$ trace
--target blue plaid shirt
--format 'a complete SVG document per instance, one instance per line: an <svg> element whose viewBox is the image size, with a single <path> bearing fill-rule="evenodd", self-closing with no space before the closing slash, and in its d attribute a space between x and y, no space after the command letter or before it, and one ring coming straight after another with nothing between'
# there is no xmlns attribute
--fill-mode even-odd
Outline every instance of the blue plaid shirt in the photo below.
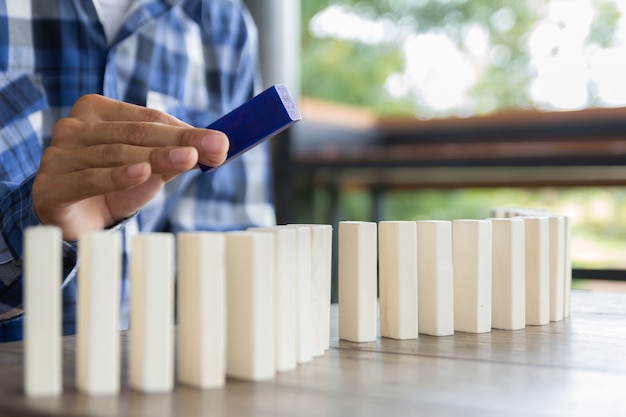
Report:
<svg viewBox="0 0 626 417"><path fill-rule="evenodd" d="M116 99L165 111L194 126L204 126L241 104L260 91L255 28L246 9L237 0L136 0L140 3L127 18L112 43L108 44L92 0L0 0L0 217L2 233L0 242L0 341L20 339L22 324L22 239L24 228L39 224L31 203L31 185L44 147L49 144L52 128L58 119L66 116L76 100L84 94L97 93ZM118 226L124 234L124 278L127 273L129 243L131 236L139 232L174 232L196 230L231 230L274 224L268 145L263 145L211 173L202 174L198 169L179 176L165 186L164 190L135 216ZM76 272L76 242L64 242L64 281L59 285L63 295L63 326L65 335L75 332ZM127 325L128 280L123 278L121 320L122 328Z"/></svg>

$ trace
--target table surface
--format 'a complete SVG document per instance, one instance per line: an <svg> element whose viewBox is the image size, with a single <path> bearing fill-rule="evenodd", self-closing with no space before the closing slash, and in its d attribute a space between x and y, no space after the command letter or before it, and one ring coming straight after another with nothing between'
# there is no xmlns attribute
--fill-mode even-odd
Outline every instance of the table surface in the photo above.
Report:
<svg viewBox="0 0 626 417"><path fill-rule="evenodd" d="M332 309L331 348L325 355L299 367L294 371L279 374L274 380L256 383L228 379L225 388L202 391L177 384L172 394L146 395L127 389L127 374L122 375L123 390L120 395L109 397L89 397L77 392L74 383L74 337L64 337L64 392L61 397L50 399L29 399L23 395L22 343L0 344L0 416L112 416L121 415L144 416L348 416L388 416L411 415L440 416L599 416L626 415L626 293L572 291L572 315L563 321L543 326L531 326L519 331L496 330L485 334L456 333L447 337L419 336L418 340L399 341L383 338L371 343L354 343L337 340L337 306Z"/></svg>

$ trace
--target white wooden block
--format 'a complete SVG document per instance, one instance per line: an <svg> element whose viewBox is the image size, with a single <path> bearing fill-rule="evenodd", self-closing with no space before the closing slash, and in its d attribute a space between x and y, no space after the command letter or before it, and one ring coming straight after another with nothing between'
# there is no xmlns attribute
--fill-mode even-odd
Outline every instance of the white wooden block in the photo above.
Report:
<svg viewBox="0 0 626 417"><path fill-rule="evenodd" d="M223 233L213 232L185 232L177 235L178 272L177 302L178 334L178 348L177 352L178 380L182 383L201 389L209 389L223 386L225 382L226 366L226 303L225 280L225 237Z"/></svg>
<svg viewBox="0 0 626 417"><path fill-rule="evenodd" d="M491 210L491 218L511 218L517 216L519 216L521 211L526 210L516 207L493 207Z"/></svg>
<svg viewBox="0 0 626 417"><path fill-rule="evenodd" d="M330 299L330 264L328 258L328 226L324 225L309 225L311 236L311 305L312 327L312 356L317 357L322 356L329 342Z"/></svg>
<svg viewBox="0 0 626 417"><path fill-rule="evenodd" d="M375 341L377 337L377 224L372 222L366 222L344 221L339 223L338 248L339 257L338 262L338 287L339 338L356 342L368 342Z"/></svg>
<svg viewBox="0 0 626 417"><path fill-rule="evenodd" d="M563 319L564 307L565 271L565 246L564 242L565 230L565 221L564 216L553 215L549 216L550 230L550 321L559 321Z"/></svg>
<svg viewBox="0 0 626 417"><path fill-rule="evenodd" d="M296 359L299 364L310 362L312 359L312 341L313 333L312 310L312 297L311 293L312 287L311 238L311 231L309 227L297 225L287 226L293 228L296 232L296 308Z"/></svg>
<svg viewBox="0 0 626 417"><path fill-rule="evenodd" d="M571 218L567 216L564 217L565 222L564 231L565 235L564 240L564 276L565 284L564 288L563 317L569 317L570 313L571 299L570 297L572 284L572 276L571 253L571 243L572 227Z"/></svg>
<svg viewBox="0 0 626 417"><path fill-rule="evenodd" d="M507 217L511 218L520 217L531 216L535 216L540 210L529 208L520 207L516 207L511 209L510 210Z"/></svg>
<svg viewBox="0 0 626 417"><path fill-rule="evenodd" d="M330 313L331 297L332 275L332 255L333 229L332 225L324 224L293 224L292 227L311 227L311 275L312 285L311 289L312 293L312 341L313 345L312 352L313 356L323 355L323 351L328 350L330 345ZM320 353L319 348L314 347L319 343L322 347L322 352Z"/></svg>
<svg viewBox="0 0 626 417"><path fill-rule="evenodd" d="M271 233L247 232L231 232L226 235L227 347L227 360L226 371L228 376L251 381L260 381L274 378L276 371L275 360L274 331L274 238Z"/></svg>
<svg viewBox="0 0 626 417"><path fill-rule="evenodd" d="M275 285L274 299L275 313L275 358L277 371L284 372L295 369L297 365L296 296L296 256L297 252L296 239L296 230L289 228L280 228L274 231L274 249L275 271L274 275Z"/></svg>
<svg viewBox="0 0 626 417"><path fill-rule="evenodd" d="M511 330L523 329L525 325L525 252L524 221L519 218L508 218L506 219L492 219L492 312L491 319L493 328Z"/></svg>
<svg viewBox="0 0 626 417"><path fill-rule="evenodd" d="M417 230L418 295L418 329L419 333L435 336L447 336L454 334L453 274L451 221L434 221L424 220L416 222Z"/></svg>
<svg viewBox="0 0 626 417"><path fill-rule="evenodd" d="M310 260L311 264L310 268L311 280L311 329L312 333L311 340L312 345L311 350L311 356L315 357L323 355L324 351L329 349L330 341L330 314L331 292L332 268L332 233L333 229L331 225L323 224L292 224L287 227L305 227L309 228L310 238Z"/></svg>
<svg viewBox="0 0 626 417"><path fill-rule="evenodd" d="M296 354L297 347L296 324L296 229L278 226L263 228L249 228L248 231L265 232L272 233L274 238L274 322L275 344L275 359L277 372L285 372L295 369L297 365Z"/></svg>
<svg viewBox="0 0 626 417"><path fill-rule="evenodd" d="M130 260L131 284L129 346L129 384L131 388L146 393L164 393L172 390L174 379L174 269L174 235L166 233L140 234L132 238L131 258Z"/></svg>
<svg viewBox="0 0 626 417"><path fill-rule="evenodd" d="M416 223L412 221L381 221L378 226L379 246L380 331L381 336L397 339L414 339L418 337L418 313L417 302L418 298L417 279L417 240Z"/></svg>
<svg viewBox="0 0 626 417"><path fill-rule="evenodd" d="M79 391L91 395L111 395L119 393L121 374L119 319L121 274L122 270L121 261L122 252L121 245L121 234L109 231L91 231L80 236L78 250L79 267L78 274L77 324L76 347L76 384Z"/></svg>
<svg viewBox="0 0 626 417"><path fill-rule="evenodd" d="M482 333L491 331L492 253L492 237L491 222L487 220L453 220L452 225L454 300L454 329L460 331L474 333Z"/></svg>
<svg viewBox="0 0 626 417"><path fill-rule="evenodd" d="M526 325L544 325L549 323L550 315L550 258L549 254L550 248L550 232L549 221L547 217L523 217L525 229L525 302L526 306L525 311Z"/></svg>
<svg viewBox="0 0 626 417"><path fill-rule="evenodd" d="M320 277L322 289L321 292L322 299L321 303L322 307L320 320L322 328L322 336L323 348L325 351L329 349L330 345L330 324L332 280L332 255L333 233L333 227L330 225L320 225L324 230L324 240L323 249L320 260L321 278Z"/></svg>
<svg viewBox="0 0 626 417"><path fill-rule="evenodd" d="M494 218L505 218L509 217L508 214L509 208L507 207L493 207L491 210L491 217Z"/></svg>
<svg viewBox="0 0 626 417"><path fill-rule="evenodd" d="M60 229L52 226L40 226L26 229L24 233L24 382L25 394L30 397L60 396L62 390L61 309L62 255L62 237Z"/></svg>

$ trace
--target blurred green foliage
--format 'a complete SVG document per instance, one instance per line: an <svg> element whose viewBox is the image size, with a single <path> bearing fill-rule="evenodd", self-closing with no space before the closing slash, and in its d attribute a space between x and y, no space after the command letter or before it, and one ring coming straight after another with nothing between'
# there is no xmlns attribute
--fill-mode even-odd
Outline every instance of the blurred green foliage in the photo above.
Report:
<svg viewBox="0 0 626 417"><path fill-rule="evenodd" d="M487 36L489 52L483 62L474 64L479 67L479 78L469 94L472 101L470 114L481 114L504 109L519 109L532 107L533 103L529 96L529 83L533 76L527 40L551 0L525 0L502 2L478 0L308 0L301 2L302 30L302 93L306 96L368 107L382 115L413 114L420 116L449 116L455 114L468 115L467 109L450 109L435 111L417 95L392 96L385 87L385 82L391 74L403 72L405 63L402 48L407 36L435 32L444 33L462 53L470 55L467 33L473 28L479 28ZM332 6L373 22L387 21L406 30L402 34L378 43L369 43L329 36L315 37L310 28L312 19ZM594 17L587 43L607 47L611 45L621 13L614 1L594 0ZM594 105L594 91L590 89L591 105ZM424 63L434 57L423 56Z"/></svg>
<svg viewBox="0 0 626 417"><path fill-rule="evenodd" d="M392 97L384 88L384 82L391 73L403 71L402 39L374 45L339 39L314 37L308 29L311 19L322 10L332 4L340 4L360 15L373 19L385 18L395 22L406 21L406 17L412 17L415 23L414 33L425 33L433 29L443 30L461 50L465 48L464 41L465 29L473 23L488 30L492 47L499 47L507 53L507 62L488 66L472 95L478 103L479 113L482 104L483 111L493 110L493 103L497 102L499 108L520 108L530 106L525 87L529 77L528 66L528 57L523 44L524 35L534 23L537 17L533 4L527 1L506 2L507 9L514 17L514 26L505 32L500 31L491 19L498 6L488 1L452 1L336 0L308 0L302 2L302 90L304 95L345 103L369 107L381 114L413 114L425 109L420 100Z"/></svg>
<svg viewBox="0 0 626 417"><path fill-rule="evenodd" d="M615 3L599 0L595 2L596 6L597 17L594 19L589 40L590 42L594 42L603 47L607 47L611 46L614 35L620 15L618 7Z"/></svg>
<svg viewBox="0 0 626 417"><path fill-rule="evenodd" d="M367 107L382 115L399 114L432 115L433 111L418 97L392 97L385 87L386 80L392 73L401 73L405 64L401 38L392 38L382 43L364 43L355 40L313 36L309 26L314 16L332 5L340 5L347 10L372 21L385 19L419 34L435 30L443 31L459 50L464 51L467 47L465 42L469 26L478 24L488 35L490 48L499 57L484 63L480 76L470 93L474 103L474 114L507 109L520 109L533 106L529 97L529 81L533 75L529 65L528 34L537 23L539 12L550 0L526 0L503 2L476 0L309 0L301 2L302 20L302 95L311 97ZM477 189L447 190L397 191L387 193L383 211L386 219L398 220L480 218L489 217L491 208L502 206L542 208L571 216L573 220L573 263L575 267L604 268L626 268L626 188L608 188ZM606 0L593 0L594 16L587 44L610 48L620 14L615 2ZM371 220L373 198L366 190L353 189L342 192L336 220ZM315 213L328 213L330 209L329 196L320 189L315 196ZM442 112L436 116L447 116L452 113ZM328 220L320 217L317 221Z"/></svg>

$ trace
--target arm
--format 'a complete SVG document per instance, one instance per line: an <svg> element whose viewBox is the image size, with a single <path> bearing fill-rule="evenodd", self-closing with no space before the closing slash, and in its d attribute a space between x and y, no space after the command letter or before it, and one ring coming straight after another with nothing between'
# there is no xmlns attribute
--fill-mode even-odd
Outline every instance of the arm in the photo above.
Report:
<svg viewBox="0 0 626 417"><path fill-rule="evenodd" d="M106 228L135 213L161 189L164 184L180 173L193 169L199 162L217 165L224 160L229 143L223 133L202 129L195 129L163 113L94 95L81 98L74 106L68 118L61 119L55 126L50 146L43 152L39 169L20 183L7 178L2 183L2 197L0 201L0 216L2 223L4 261L0 266L0 319L6 319L21 311L21 279L22 235L26 227L41 224L49 224L61 227L65 241L64 252L65 282L72 276L76 260L75 240L85 230ZM36 136L32 129L5 157L7 161L15 155L15 150L31 144L30 158L25 158L25 164L41 152L30 136ZM19 129L13 124L28 118L23 117L0 131L4 138L13 137Z"/></svg>
<svg viewBox="0 0 626 417"><path fill-rule="evenodd" d="M37 128L39 117L47 107L47 101L26 75L1 72L0 77L0 140L0 222L2 235L0 237L0 320L9 319L21 313L21 269L22 233L25 228L39 223L32 210L31 197L32 178L36 171L41 154L41 146L40 133Z"/></svg>
<svg viewBox="0 0 626 417"><path fill-rule="evenodd" d="M212 130L193 128L176 119L161 112L95 95L80 98L72 109L68 118L60 120L55 126L50 146L45 149L39 170L33 182L32 196L33 210L42 223L61 227L65 240L76 240L82 231L104 229L135 213L158 193L166 183L178 175L197 167L199 163L217 166L224 161L228 147L228 141L224 134Z"/></svg>

